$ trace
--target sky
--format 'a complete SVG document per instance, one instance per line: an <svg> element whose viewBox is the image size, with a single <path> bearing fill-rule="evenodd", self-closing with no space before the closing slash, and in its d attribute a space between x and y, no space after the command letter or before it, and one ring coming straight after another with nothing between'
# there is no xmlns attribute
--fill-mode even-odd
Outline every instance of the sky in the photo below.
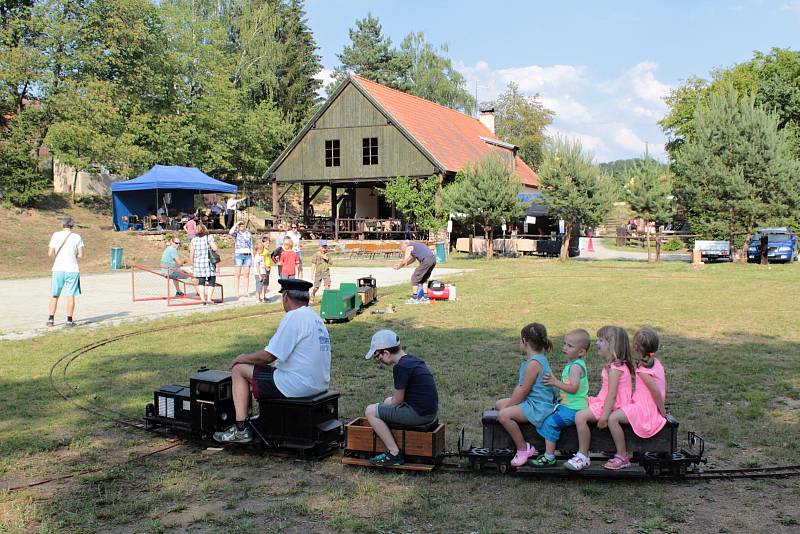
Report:
<svg viewBox="0 0 800 534"><path fill-rule="evenodd" d="M557 114L547 134L579 139L599 162L638 157L646 152L666 162L664 151L666 137L657 124L668 109L661 99L691 76L709 79L711 70L730 67L751 58L754 50L767 52L774 47L800 49L800 0L760 0L722 1L704 0L640 1L619 0L499 1L449 0L306 0L307 19L317 42L324 69L319 76L327 83L331 69L339 64L337 56L350 41L348 30L369 13L381 20L383 32L396 47L408 33L422 31L433 45L446 44L454 67L467 78L467 89L482 102L492 100L505 90L509 81L516 82L525 95L538 95L542 102Z"/></svg>

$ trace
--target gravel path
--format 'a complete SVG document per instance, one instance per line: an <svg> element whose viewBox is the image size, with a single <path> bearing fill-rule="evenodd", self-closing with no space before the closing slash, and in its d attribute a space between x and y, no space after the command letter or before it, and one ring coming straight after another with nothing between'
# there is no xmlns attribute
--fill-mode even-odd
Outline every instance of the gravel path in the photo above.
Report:
<svg viewBox="0 0 800 534"><path fill-rule="evenodd" d="M129 321L216 311L236 306L258 305L252 293L254 287L252 278L250 284L251 296L237 298L233 296L233 279L222 275L219 279L225 290L225 300L222 304L209 306L192 305L188 306L167 306L166 300L142 301L132 302L132 277L130 272L115 273L83 275L81 279L82 295L76 298L75 320L81 325L106 325ZM64 327L66 302L60 298L55 327L46 328L45 324L50 291L50 277L28 279L0 280L0 300L5 303L4 313L0 315L0 339L19 339L31 337ZM332 269L331 281L334 288L342 282L355 282L357 278L369 275L375 276L379 288L399 284L409 284L412 268L407 268L397 271L389 267L339 267ZM151 276L152 282L148 283L137 276L137 294L163 295L165 280L160 277ZM268 296L272 299L270 305L277 305L277 286L274 269ZM436 267L435 274L437 278L457 273L461 270ZM232 273L232 268L223 269L223 274ZM317 300L321 299L322 291L317 293Z"/></svg>
<svg viewBox="0 0 800 534"><path fill-rule="evenodd" d="M580 256L575 260L609 260L632 261L647 261L647 252L619 251L604 247L601 239L594 239L593 244L594 252L590 252L582 248ZM662 252L661 257L662 261L691 261L690 254L684 253L670 253ZM653 258L656 252L653 248Z"/></svg>

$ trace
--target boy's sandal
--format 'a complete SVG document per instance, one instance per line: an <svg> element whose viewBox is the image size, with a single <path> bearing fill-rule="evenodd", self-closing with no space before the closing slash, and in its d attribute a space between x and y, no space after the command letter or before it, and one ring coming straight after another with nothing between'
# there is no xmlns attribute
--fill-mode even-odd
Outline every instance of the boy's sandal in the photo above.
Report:
<svg viewBox="0 0 800 534"><path fill-rule="evenodd" d="M631 466L630 459L629 457L620 455L616 455L607 462L602 466L606 469L613 470L618 470L626 468Z"/></svg>
<svg viewBox="0 0 800 534"><path fill-rule="evenodd" d="M554 466L558 463L555 458L551 459L545 458L547 457L543 454L534 459L527 462L534 467L549 467Z"/></svg>
<svg viewBox="0 0 800 534"><path fill-rule="evenodd" d="M584 459L576 455L571 459L567 461L563 464L566 469L574 471L579 471L590 467L591 461L588 459Z"/></svg>

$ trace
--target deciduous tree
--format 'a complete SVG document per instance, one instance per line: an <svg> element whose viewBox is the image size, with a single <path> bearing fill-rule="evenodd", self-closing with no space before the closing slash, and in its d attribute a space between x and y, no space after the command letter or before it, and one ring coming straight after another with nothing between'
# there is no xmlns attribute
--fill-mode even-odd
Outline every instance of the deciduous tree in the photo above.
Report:
<svg viewBox="0 0 800 534"><path fill-rule="evenodd" d="M437 176L431 176L426 179L421 180L405 177L398 177L388 182L383 193L387 201L392 204L409 219L415 222L421 228L434 232L440 230L445 226L447 218L441 210L437 210L436 201L436 196L439 189L439 180Z"/></svg>
<svg viewBox="0 0 800 534"><path fill-rule="evenodd" d="M546 108L539 100L538 96L528 97L521 94L516 83L512 82L508 86L506 92L500 95L495 103L496 121L496 133L502 139L519 147L518 155L532 168L537 168L542 160L542 152L545 139L544 129L551 123L556 113Z"/></svg>

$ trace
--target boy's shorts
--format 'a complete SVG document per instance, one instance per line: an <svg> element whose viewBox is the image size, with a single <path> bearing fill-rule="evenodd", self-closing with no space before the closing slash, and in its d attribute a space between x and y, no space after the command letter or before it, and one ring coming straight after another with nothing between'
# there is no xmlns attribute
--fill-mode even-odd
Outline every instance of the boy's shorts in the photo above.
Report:
<svg viewBox="0 0 800 534"><path fill-rule="evenodd" d="M559 439L561 431L565 428L575 425L575 418L577 411L559 404L556 409L548 416L545 419L537 430L540 435L548 441L555 442Z"/></svg>
<svg viewBox="0 0 800 534"><path fill-rule="evenodd" d="M415 426L424 425L430 423L436 419L437 414L421 416L417 414L415 410L409 405L405 403L398 405L390 405L382 403L378 403L377 410L377 414L380 419L387 423L393 423L408 426Z"/></svg>
<svg viewBox="0 0 800 534"><path fill-rule="evenodd" d="M254 275L256 290L257 294L264 288L268 287L268 280L267 275Z"/></svg>
<svg viewBox="0 0 800 534"><path fill-rule="evenodd" d="M82 294L81 293L80 286L80 273L78 272L53 271L51 277L51 281L52 297L60 297L63 290L64 296L70 297Z"/></svg>
<svg viewBox="0 0 800 534"><path fill-rule="evenodd" d="M331 284L330 273L328 270L323 272L315 272L313 288L319 288L324 281L326 287L329 287Z"/></svg>

